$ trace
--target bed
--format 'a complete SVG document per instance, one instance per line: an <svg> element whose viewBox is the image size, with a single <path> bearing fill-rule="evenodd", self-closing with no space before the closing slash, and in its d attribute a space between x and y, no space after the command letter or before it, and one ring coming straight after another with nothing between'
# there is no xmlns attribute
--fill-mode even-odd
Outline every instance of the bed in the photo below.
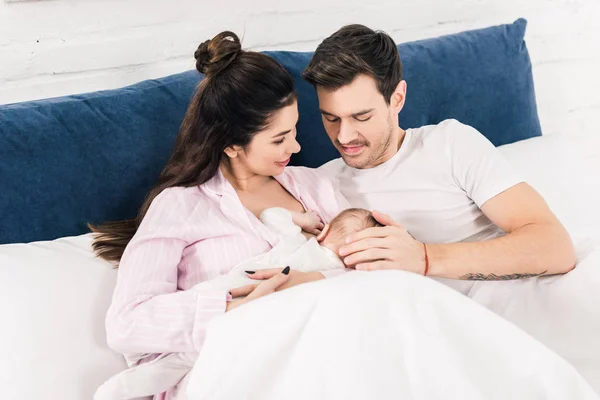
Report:
<svg viewBox="0 0 600 400"><path fill-rule="evenodd" d="M85 223L132 217L166 160L192 92L203 76L191 71L114 90L0 106L0 214L3 220L0 230L0 288L4 300L0 305L4 328L0 331L0 386L6 399L59 398L65 400L88 399L102 382L126 366L121 356L107 348L103 324L117 273L113 266L93 256L90 246L92 240ZM453 117L478 128L526 177L528 182L542 194L568 230L577 248L578 268L563 276L538 278L507 282L466 282L460 285L461 294L515 326L570 364L595 391L600 394L600 312L596 311L600 298L600 136L582 135L573 132L543 136L538 120L531 65L524 40L526 21L521 19L510 24L399 45L409 91L406 109L400 115L401 127L415 127ZM298 137L304 150L292 160L294 164L316 167L335 157L335 150L328 142L319 118L314 90L298 76L311 53L269 52L293 74L299 94L300 120Z"/></svg>

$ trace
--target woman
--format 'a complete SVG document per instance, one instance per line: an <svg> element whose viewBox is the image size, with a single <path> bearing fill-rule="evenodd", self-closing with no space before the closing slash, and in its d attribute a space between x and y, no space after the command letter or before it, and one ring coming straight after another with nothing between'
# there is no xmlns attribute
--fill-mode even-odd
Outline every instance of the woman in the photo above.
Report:
<svg viewBox="0 0 600 400"><path fill-rule="evenodd" d="M291 155L301 150L295 138L298 113L293 80L282 66L266 55L242 50L238 37L233 32L224 32L201 44L195 53L197 69L205 75L188 109L172 154L156 185L150 192L135 221L110 222L92 229L99 234L94 244L95 251L105 259L120 262L117 283L106 321L108 345L121 353L146 353L141 362L147 362L166 352L200 352L208 322L230 310L265 294L301 283L324 278L321 273L302 273L284 268L262 283L228 292L219 290L194 293L186 290L198 283L226 273L241 261L269 250L279 239L259 221L258 216L267 207L283 207L292 211L314 210L326 224L348 204L333 188L332 184L313 170L297 167L286 168ZM177 387L155 399L177 398ZM230 299L234 297L249 295L242 299Z"/></svg>

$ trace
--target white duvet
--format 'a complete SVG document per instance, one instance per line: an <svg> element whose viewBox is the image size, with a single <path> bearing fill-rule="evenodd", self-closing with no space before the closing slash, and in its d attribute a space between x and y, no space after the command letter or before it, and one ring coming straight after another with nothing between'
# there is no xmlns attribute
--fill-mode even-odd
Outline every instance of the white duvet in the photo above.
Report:
<svg viewBox="0 0 600 400"><path fill-rule="evenodd" d="M247 399L341 399L503 399L599 399L592 388L570 363L511 323L454 290L431 279L400 271L352 272L338 278L300 286L254 301L227 314L211 323L205 345L188 379L188 400Z"/></svg>
<svg viewBox="0 0 600 400"><path fill-rule="evenodd" d="M499 149L525 175L528 182L541 193L570 232L578 252L578 268L563 276L535 278L517 281L487 282L442 282L398 271L353 273L337 278L300 286L254 301L218 319L210 326L205 346L191 374L187 376L188 400L249 399L420 399L597 399L600 392L600 231L600 151L600 136L580 136L571 134L525 140Z"/></svg>

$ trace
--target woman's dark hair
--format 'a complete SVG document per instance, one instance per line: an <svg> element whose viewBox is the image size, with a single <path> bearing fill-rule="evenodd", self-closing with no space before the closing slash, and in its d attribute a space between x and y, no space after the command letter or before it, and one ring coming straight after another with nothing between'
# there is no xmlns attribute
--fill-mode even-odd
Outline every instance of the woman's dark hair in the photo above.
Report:
<svg viewBox="0 0 600 400"><path fill-rule="evenodd" d="M118 262L154 199L164 190L171 187L190 187L200 185L211 179L217 172L226 148L237 145L243 147L249 144L256 133L267 128L273 114L284 107L291 105L297 98L292 77L278 62L264 54L242 50L238 36L232 32L225 31L202 43L195 52L196 67L204 76L188 108L171 155L158 180L145 199L136 219L108 222L90 228L96 235L93 248L97 255L109 261Z"/></svg>
<svg viewBox="0 0 600 400"><path fill-rule="evenodd" d="M380 31L375 31L363 25L354 24L345 26L324 40L317 48L310 62L302 73L303 78L314 86L321 86L329 90L336 90L351 83L358 75L365 74L375 79L379 91L384 97L388 105L394 91L402 78L402 65L397 47L393 39L385 33Z"/></svg>

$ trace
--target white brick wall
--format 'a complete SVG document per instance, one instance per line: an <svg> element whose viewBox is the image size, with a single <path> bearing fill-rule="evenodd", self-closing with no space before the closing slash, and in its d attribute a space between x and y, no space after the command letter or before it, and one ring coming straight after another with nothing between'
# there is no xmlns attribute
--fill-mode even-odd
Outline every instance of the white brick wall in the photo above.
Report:
<svg viewBox="0 0 600 400"><path fill-rule="evenodd" d="M401 42L510 22L521 16L529 20L526 38L533 62L540 116L545 133L574 129L592 131L592 116L600 113L600 22L600 0L312 0L234 0L226 1L186 0L62 0L7 3L0 0L0 104L119 87L144 79L163 76L193 68L193 52L200 42L225 29L231 29L243 37L244 47L258 50L269 49L313 50L322 39L344 24L357 22L389 32L397 42Z"/></svg>

